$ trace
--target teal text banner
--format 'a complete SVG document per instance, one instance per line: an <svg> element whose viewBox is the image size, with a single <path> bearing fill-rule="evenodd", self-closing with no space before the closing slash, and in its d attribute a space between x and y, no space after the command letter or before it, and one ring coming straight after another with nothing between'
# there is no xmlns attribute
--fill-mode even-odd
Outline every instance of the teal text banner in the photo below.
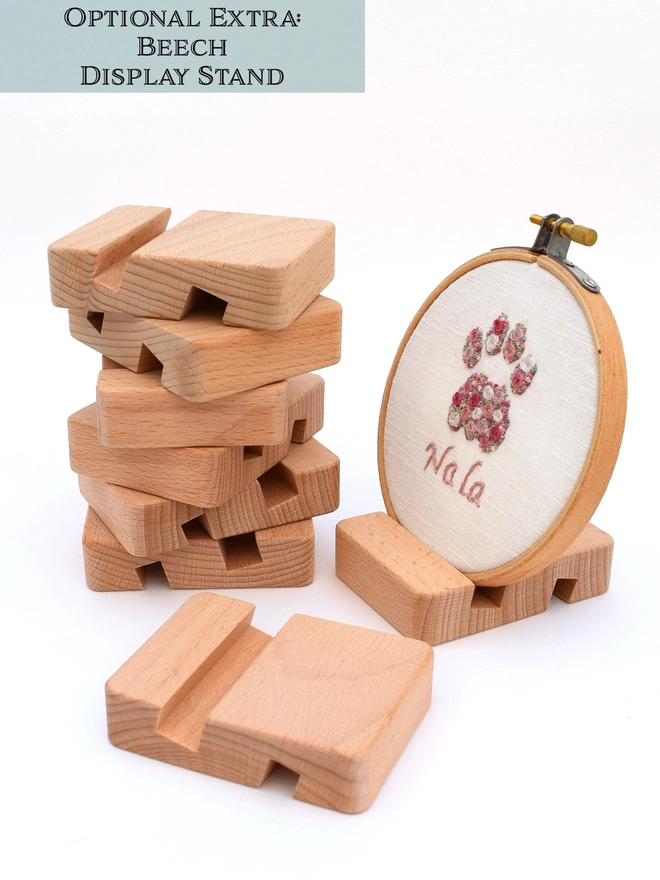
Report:
<svg viewBox="0 0 660 880"><path fill-rule="evenodd" d="M73 6L51 0L27 0L9 5L3 14L4 48L0 62L0 92L145 92L160 93L203 92L364 92L364 0L301 0L290 5L273 3L267 8L243 9L204 5L194 2L162 9L136 5L113 8Z"/></svg>

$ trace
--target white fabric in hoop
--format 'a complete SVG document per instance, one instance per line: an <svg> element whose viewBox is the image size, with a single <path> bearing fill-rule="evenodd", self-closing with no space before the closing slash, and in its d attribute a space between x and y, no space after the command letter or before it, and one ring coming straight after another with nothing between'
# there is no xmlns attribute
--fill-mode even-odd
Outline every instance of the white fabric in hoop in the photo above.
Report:
<svg viewBox="0 0 660 880"><path fill-rule="evenodd" d="M577 300L559 279L535 263L504 260L483 265L463 275L446 289L426 311L404 349L391 386L383 433L383 457L386 483L395 515L404 527L459 570L466 573L493 570L519 557L545 535L566 505L585 464L597 418L599 382L597 356L589 324ZM454 432L446 422L452 397L472 373L484 372L491 381L506 385L510 402L510 426L500 447L484 453L476 439L468 440L463 429ZM502 355L487 355L485 344L479 364L468 370L461 357L469 331L480 326L485 337L495 318L506 313L512 329L519 322L526 327L525 353L536 357L537 372L524 394L513 394L509 380L516 364L507 363ZM433 463L427 465L430 444L436 444L438 461L447 447L452 447L436 474ZM469 489L477 481L484 484L476 503L468 500ZM476 461L480 463L464 483L465 476Z"/></svg>

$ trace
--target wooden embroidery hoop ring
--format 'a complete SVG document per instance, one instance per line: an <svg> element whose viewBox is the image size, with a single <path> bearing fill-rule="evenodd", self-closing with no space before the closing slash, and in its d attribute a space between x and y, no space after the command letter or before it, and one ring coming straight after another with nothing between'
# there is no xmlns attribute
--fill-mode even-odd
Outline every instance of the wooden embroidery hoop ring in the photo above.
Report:
<svg viewBox="0 0 660 880"><path fill-rule="evenodd" d="M518 557L498 567L486 571L468 572L470 579L478 586L504 586L532 576L553 563L580 534L590 520L606 489L618 455L624 428L627 396L625 359L618 329L613 316L602 294L586 291L570 272L553 259L521 248L504 248L481 255L459 267L436 288L422 305L407 330L398 349L386 384L380 412L378 438L378 463L381 488L388 514L399 523L388 489L384 458L384 433L391 388L402 355L413 333L429 308L444 291L463 275L479 267L496 261L509 260L536 263L559 279L570 291L582 309L591 332L597 359L598 377L598 399L596 419L590 446L584 465L567 502L545 534Z"/></svg>

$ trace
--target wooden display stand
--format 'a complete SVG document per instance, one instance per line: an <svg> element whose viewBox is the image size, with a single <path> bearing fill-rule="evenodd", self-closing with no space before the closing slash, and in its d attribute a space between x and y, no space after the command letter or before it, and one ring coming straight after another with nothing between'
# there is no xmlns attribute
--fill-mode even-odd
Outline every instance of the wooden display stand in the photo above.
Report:
<svg viewBox="0 0 660 880"><path fill-rule="evenodd" d="M339 577L405 636L419 639L435 645L528 617L546 610L553 594L570 603L602 594L609 586L613 547L613 539L592 524L588 525L579 537L555 562L530 578L500 587L483 587L475 584L384 513L373 513L339 522L336 533L336 570Z"/></svg>
<svg viewBox="0 0 660 880"><path fill-rule="evenodd" d="M226 303L225 324L277 331L289 326L334 278L335 225L325 221L222 212L200 211L165 232L170 209L121 205L52 244L48 249L53 304L63 307L179 320L192 309L199 289L205 291Z"/></svg>
<svg viewBox="0 0 660 880"><path fill-rule="evenodd" d="M72 336L102 354L135 372L144 372L162 367L161 382L164 387L190 401L204 402L239 393L337 363L340 358L342 306L327 297L318 296L296 320L280 331L265 331L229 326L224 322L224 305L210 296L180 321L154 318L138 318L124 313L69 310L69 325Z"/></svg>
<svg viewBox="0 0 660 880"><path fill-rule="evenodd" d="M106 686L109 739L115 746L189 769L250 786L260 786L277 762L299 775L294 798L348 813L358 813L370 805L428 708L431 697L433 652L419 641L295 614L274 638L250 626L254 605L208 593L192 597L111 677Z"/></svg>
<svg viewBox="0 0 660 880"><path fill-rule="evenodd" d="M171 213L171 209L145 206L119 206L51 244L48 249L48 256L52 303L58 307L87 309L95 281L116 266L127 262L133 252L153 239L165 232Z"/></svg>
<svg viewBox="0 0 660 880"><path fill-rule="evenodd" d="M255 446L151 447L146 444L138 448L104 446L99 441L97 404L92 404L69 417L69 438L71 467L76 473L198 507L214 507L224 502L283 459L288 453L296 423L322 424L323 400L323 379L311 374L297 378L290 386L287 407L287 423L288 437L282 443Z"/></svg>
<svg viewBox="0 0 660 880"><path fill-rule="evenodd" d="M186 547L188 543L183 525L198 517L209 535L216 539L267 529L328 513L339 507L339 458L313 438L304 443L292 445L286 457L218 507L203 508L105 482L93 477L79 475L81 494L130 555L158 558L164 553Z"/></svg>
<svg viewBox="0 0 660 880"><path fill-rule="evenodd" d="M142 448L148 438L150 448L165 447L273 445L290 438L295 443L303 443L323 427L323 378L314 374L306 374L206 403L192 403L162 388L160 370L137 374L114 364L112 368L104 368L99 375L97 386L97 413L99 442L106 446L126 448Z"/></svg>
<svg viewBox="0 0 660 880"><path fill-rule="evenodd" d="M161 384L161 372L157 370L144 373L134 373L127 369L102 369L97 380L97 412L99 441L106 446L130 448L144 446L147 437L152 448L190 446L270 445L284 441L288 435L287 382L282 381L205 403L193 403L166 390Z"/></svg>
<svg viewBox="0 0 660 880"><path fill-rule="evenodd" d="M83 552L87 585L92 590L100 592L143 590L145 585L146 566L159 562L171 589L232 589L307 586L314 579L314 531L311 519L218 540L212 538L198 522L183 526L187 545L176 550L146 557L132 556L90 507L83 531Z"/></svg>

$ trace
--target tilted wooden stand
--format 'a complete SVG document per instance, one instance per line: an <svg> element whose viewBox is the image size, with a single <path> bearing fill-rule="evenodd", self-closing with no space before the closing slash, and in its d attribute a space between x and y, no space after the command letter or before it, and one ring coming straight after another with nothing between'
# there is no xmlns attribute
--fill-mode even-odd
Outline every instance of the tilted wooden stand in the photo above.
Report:
<svg viewBox="0 0 660 880"><path fill-rule="evenodd" d="M93 477L79 475L81 494L130 555L159 558L161 554L186 547L188 543L183 526L198 517L208 535L217 540L301 521L333 511L339 506L339 458L312 437L304 444L294 444L285 458L219 506L212 508L203 508L111 484Z"/></svg>
<svg viewBox="0 0 660 880"><path fill-rule="evenodd" d="M431 550L385 513L374 513L341 521L337 527L336 556L337 575L405 636L416 638L435 645L528 617L546 610L553 594L570 603L602 594L608 590L613 550L613 538L589 523L580 536L554 563L532 577L507 585L492 587L478 586Z"/></svg>
<svg viewBox="0 0 660 880"><path fill-rule="evenodd" d="M418 641L296 614L274 638L250 626L254 605L215 594L198 594L187 601L108 681L106 691L109 739L117 747L249 786L260 786L277 762L300 775L293 797L351 814L368 808L430 704L433 660L432 649Z"/></svg>
<svg viewBox="0 0 660 880"><path fill-rule="evenodd" d="M227 325L224 319L224 305L210 297L182 320L133 317L124 313L69 310L69 325L72 336L102 354L134 372L140 373L162 368L160 379L163 387L192 402L206 402L245 391L335 364L340 360L342 310L338 302L319 295L292 324L280 331L261 331Z"/></svg>
<svg viewBox="0 0 660 880"><path fill-rule="evenodd" d="M203 290L227 303L225 322L232 325L267 330L282 330L292 323L334 277L335 228L332 222L224 212L200 211L166 231L170 209L140 206L119 206L55 242L48 248L53 303L60 307L181 320L195 304L197 292Z"/></svg>

